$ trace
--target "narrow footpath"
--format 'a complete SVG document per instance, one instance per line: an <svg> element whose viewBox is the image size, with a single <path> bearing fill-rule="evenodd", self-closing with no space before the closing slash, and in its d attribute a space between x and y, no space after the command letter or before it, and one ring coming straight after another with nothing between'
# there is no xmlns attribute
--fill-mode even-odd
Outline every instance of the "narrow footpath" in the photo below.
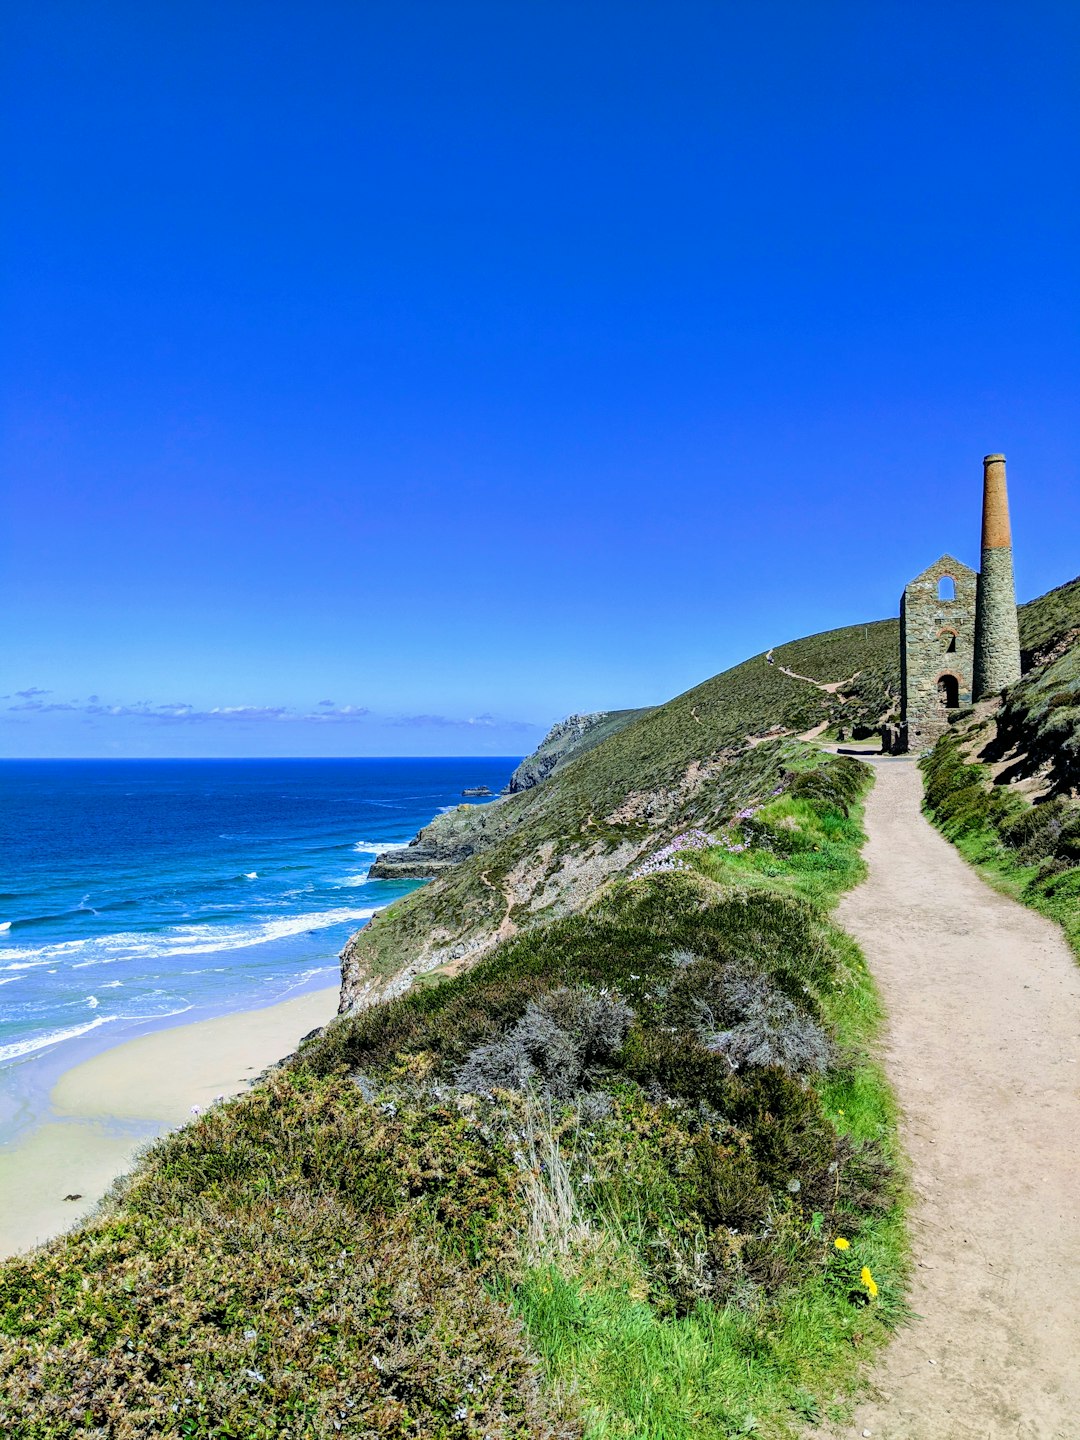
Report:
<svg viewBox="0 0 1080 1440"><path fill-rule="evenodd" d="M913 762L878 760L876 782L866 805L868 880L842 900L836 918L862 944L889 1016L885 1062L902 1111L902 1134L911 1162L914 1195L912 1307L918 1318L899 1332L873 1372L874 1398L858 1408L855 1422L837 1433L892 1440L1080 1440L1080 969L1057 926L988 888L923 817L921 776Z"/></svg>

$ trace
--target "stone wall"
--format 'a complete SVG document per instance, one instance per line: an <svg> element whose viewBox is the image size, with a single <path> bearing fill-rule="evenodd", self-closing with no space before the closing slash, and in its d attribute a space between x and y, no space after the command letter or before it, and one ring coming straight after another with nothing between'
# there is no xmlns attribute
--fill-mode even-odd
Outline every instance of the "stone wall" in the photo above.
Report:
<svg viewBox="0 0 1080 1440"><path fill-rule="evenodd" d="M978 594L973 693L976 699L996 694L1021 677L1021 661L1013 571L1012 548L1004 455L996 453L984 457L982 540Z"/></svg>
<svg viewBox="0 0 1080 1440"><path fill-rule="evenodd" d="M978 699L996 694L1021 677L1020 644L1011 548L988 548L984 550L978 588L978 617L973 692Z"/></svg>
<svg viewBox="0 0 1080 1440"><path fill-rule="evenodd" d="M974 655L977 585L978 575L953 557L944 556L907 585L901 601L901 664L904 747L916 753L930 748L947 728L950 710L971 704ZM955 598L941 598L938 587L945 576L954 580Z"/></svg>

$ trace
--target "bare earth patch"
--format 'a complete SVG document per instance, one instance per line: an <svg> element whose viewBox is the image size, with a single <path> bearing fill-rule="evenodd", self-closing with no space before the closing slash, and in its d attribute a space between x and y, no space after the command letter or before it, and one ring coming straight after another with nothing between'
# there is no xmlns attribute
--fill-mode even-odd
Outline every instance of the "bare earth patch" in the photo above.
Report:
<svg viewBox="0 0 1080 1440"><path fill-rule="evenodd" d="M1080 971L1058 927L986 886L920 814L921 778L913 762L882 760L866 807L868 880L840 902L837 919L863 946L890 1016L886 1065L903 1111L902 1133L912 1164L914 1272L911 1302L917 1318L897 1336L873 1374L875 1399L859 1407L854 1423L832 1433L874 1436L874 1440L1076 1440L1080 1435L1080 1125Z"/></svg>

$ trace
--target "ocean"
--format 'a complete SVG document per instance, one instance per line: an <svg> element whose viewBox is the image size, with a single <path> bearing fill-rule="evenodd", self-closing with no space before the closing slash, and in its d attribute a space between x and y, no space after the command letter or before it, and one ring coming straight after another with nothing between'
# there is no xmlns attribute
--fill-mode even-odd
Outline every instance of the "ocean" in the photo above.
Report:
<svg viewBox="0 0 1080 1440"><path fill-rule="evenodd" d="M381 908L416 885L366 878L377 851L405 843L439 811L462 802L461 789L484 784L498 794L518 757L473 759L0 761L0 1079L40 1057L82 1059L90 1036L96 1049L157 1025L261 1006L338 981L338 953L349 935Z"/></svg>

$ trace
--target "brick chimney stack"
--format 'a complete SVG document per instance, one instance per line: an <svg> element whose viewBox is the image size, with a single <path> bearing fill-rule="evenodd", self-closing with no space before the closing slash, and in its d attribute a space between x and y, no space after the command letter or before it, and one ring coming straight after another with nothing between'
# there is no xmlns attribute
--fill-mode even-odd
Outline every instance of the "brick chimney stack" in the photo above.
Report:
<svg viewBox="0 0 1080 1440"><path fill-rule="evenodd" d="M991 454L984 458L981 567L977 586L973 691L973 699L977 700L997 693L1020 678L1021 664L1004 454Z"/></svg>

